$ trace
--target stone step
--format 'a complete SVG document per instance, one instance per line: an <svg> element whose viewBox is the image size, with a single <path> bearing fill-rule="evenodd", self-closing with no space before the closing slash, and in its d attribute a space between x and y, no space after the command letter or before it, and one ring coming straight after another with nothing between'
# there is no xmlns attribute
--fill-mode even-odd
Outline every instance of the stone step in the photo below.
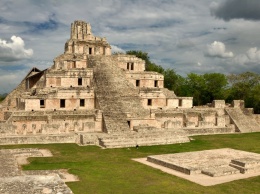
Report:
<svg viewBox="0 0 260 194"><path fill-rule="evenodd" d="M218 167L213 167L205 169L203 169L202 168L201 173L207 175L211 177L217 177L230 175L235 174L239 174L240 172L241 171L231 166L220 166Z"/></svg>
<svg viewBox="0 0 260 194"><path fill-rule="evenodd" d="M260 157L259 159L251 158L241 158L239 159L235 159L230 161L232 162L228 165L237 169L242 173L244 174L246 173L255 172L260 170Z"/></svg>
<svg viewBox="0 0 260 194"><path fill-rule="evenodd" d="M113 135L107 137L99 138L100 145L106 148L127 147L135 147L136 145L141 146L154 145L167 144L184 143L189 142L189 138L187 136L183 135L179 135L175 133L159 133L152 133L148 134L148 133L143 134L135 133L127 133L123 134L119 134Z"/></svg>
<svg viewBox="0 0 260 194"><path fill-rule="evenodd" d="M243 112L240 108L225 108L226 113L229 115L232 121L235 125L238 131L242 132L243 133L256 132L260 132L260 126L253 117L246 115Z"/></svg>

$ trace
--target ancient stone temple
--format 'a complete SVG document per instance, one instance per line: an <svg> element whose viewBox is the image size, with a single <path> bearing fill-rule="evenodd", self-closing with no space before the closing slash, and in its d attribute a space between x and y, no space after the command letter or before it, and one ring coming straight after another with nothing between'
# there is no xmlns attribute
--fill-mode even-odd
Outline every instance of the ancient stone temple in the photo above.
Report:
<svg viewBox="0 0 260 194"><path fill-rule="evenodd" d="M71 37L65 44L65 52L54 59L53 65L49 69L41 70L32 68L18 86L6 98L0 105L0 144L33 143L77 143L83 145L100 145L108 148L117 147L124 147L140 145L150 145L180 143L189 141L189 136L203 134L251 132L260 131L260 115L254 115L252 109L245 109L243 101L236 100L231 105L227 105L221 100L215 100L209 105L201 107L193 107L193 97L177 97L174 92L164 88L164 79L163 75L155 72L145 71L145 61L131 55L117 54L111 55L111 47L105 38L96 37L92 34L90 24L80 21L75 21L71 26Z"/></svg>

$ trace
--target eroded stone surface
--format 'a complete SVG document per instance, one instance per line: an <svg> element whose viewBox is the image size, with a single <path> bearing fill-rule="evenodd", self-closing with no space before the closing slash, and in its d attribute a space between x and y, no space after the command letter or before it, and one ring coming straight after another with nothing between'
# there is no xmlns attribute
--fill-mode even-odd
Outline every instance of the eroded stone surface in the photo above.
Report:
<svg viewBox="0 0 260 194"><path fill-rule="evenodd" d="M30 157L48 157L53 156L49 150L30 148L24 149L4 149L0 150L0 193L17 194L29 194L33 193L36 194L40 193L49 194L62 194L71 194L72 192L69 188L64 182L69 182L79 180L74 175L70 175L67 171L63 169L59 170L42 170L22 171L20 165L26 164L28 163L27 158Z"/></svg>
<svg viewBox="0 0 260 194"><path fill-rule="evenodd" d="M233 180L246 178L252 176L256 176L260 175L260 154L232 149L226 148L222 149L208 150L202 151L181 153L160 155L148 156L147 159L135 159L138 161L170 173L184 178L205 186L223 183Z"/></svg>

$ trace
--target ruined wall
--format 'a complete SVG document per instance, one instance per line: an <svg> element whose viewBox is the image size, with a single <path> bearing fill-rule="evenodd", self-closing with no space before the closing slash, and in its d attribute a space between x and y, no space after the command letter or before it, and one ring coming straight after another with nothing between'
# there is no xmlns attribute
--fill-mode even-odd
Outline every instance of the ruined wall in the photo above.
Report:
<svg viewBox="0 0 260 194"><path fill-rule="evenodd" d="M131 72L141 72L145 71L145 61L142 60L142 59L135 57L137 56L131 55L123 55L119 54L121 55L113 55L113 56L118 62L117 66L123 69L127 70Z"/></svg>
<svg viewBox="0 0 260 194"><path fill-rule="evenodd" d="M10 118L7 123L0 123L0 132L1 130L0 136L11 135L28 135L51 134L65 134L77 132L102 132L102 114L98 112L97 113L93 112L79 111L59 111L47 112L43 113L35 111L31 112L27 112L23 111L24 112L15 112Z"/></svg>
<svg viewBox="0 0 260 194"><path fill-rule="evenodd" d="M259 114L255 115L257 114L253 115L253 116L257 122L259 125L260 123L260 115Z"/></svg>
<svg viewBox="0 0 260 194"><path fill-rule="evenodd" d="M20 96L22 93L26 91L26 79L24 79L11 93L9 93L1 104L3 106L9 106L10 109L16 107L16 98Z"/></svg>
<svg viewBox="0 0 260 194"><path fill-rule="evenodd" d="M224 114L224 109L219 108L217 109L212 109L214 108L209 109L205 108L197 109L190 108L192 109L182 109L184 110L178 109L169 109L169 111L165 110L157 110L155 114L156 119L160 124L162 128L173 128L177 129L184 128L196 128L200 129L211 128L224 128L230 124L229 116Z"/></svg>
<svg viewBox="0 0 260 194"><path fill-rule="evenodd" d="M35 99L31 98L29 99L25 99L25 106L24 110L27 111L31 111L31 110L35 111L58 110L75 110L73 109L80 110L78 109L90 110L94 109L94 95L86 97L83 97L85 96L75 98L70 96L63 96L59 98ZM45 103L41 104L41 100L45 101L43 102Z"/></svg>
<svg viewBox="0 0 260 194"><path fill-rule="evenodd" d="M213 100L212 105L212 107L217 108L225 108L226 106L225 101L223 100Z"/></svg>
<svg viewBox="0 0 260 194"><path fill-rule="evenodd" d="M89 77L61 77L55 76L57 77L48 77L46 80L46 87L83 87L90 86L91 84L91 78Z"/></svg>
<svg viewBox="0 0 260 194"><path fill-rule="evenodd" d="M153 126L155 129L156 127L160 128L160 123L158 122L157 121L155 118L151 118L147 119L131 119L130 122L130 126L129 126L132 131L135 127L136 126Z"/></svg>
<svg viewBox="0 0 260 194"><path fill-rule="evenodd" d="M87 69L82 70L78 70L60 71L52 71L46 75L46 87L82 87L91 86L91 81L93 77L93 70L91 69Z"/></svg>
<svg viewBox="0 0 260 194"><path fill-rule="evenodd" d="M169 109L170 108L178 108L180 103L178 98L169 98L168 100L167 98L166 105Z"/></svg>
<svg viewBox="0 0 260 194"><path fill-rule="evenodd" d="M164 86L164 76L158 73L152 72L135 72L127 71L126 74L126 76L129 82L131 82L134 86L139 87L163 88Z"/></svg>

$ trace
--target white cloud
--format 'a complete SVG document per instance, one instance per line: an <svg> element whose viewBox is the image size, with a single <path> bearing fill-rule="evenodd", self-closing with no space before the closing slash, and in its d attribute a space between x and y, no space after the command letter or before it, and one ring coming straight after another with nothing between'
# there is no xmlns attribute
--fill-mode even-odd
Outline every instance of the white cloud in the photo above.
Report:
<svg viewBox="0 0 260 194"><path fill-rule="evenodd" d="M260 64L260 49L259 51L257 47L256 47L252 47L254 48L250 48L245 54L241 54L235 57L234 59L234 63L236 64L245 65L250 63L251 64Z"/></svg>
<svg viewBox="0 0 260 194"><path fill-rule="evenodd" d="M24 59L31 58L33 54L33 50L31 49L25 49L25 45L23 39L17 36L12 36L11 38L12 42L8 42L5 40L0 39L0 61L4 61L8 62L12 61L16 61Z"/></svg>
<svg viewBox="0 0 260 194"><path fill-rule="evenodd" d="M212 44L208 45L207 46L206 56L211 57L226 58L230 58L234 56L233 52L226 52L226 48L224 43L216 41L215 40Z"/></svg>
<svg viewBox="0 0 260 194"><path fill-rule="evenodd" d="M113 53L125 53L125 51L119 47L114 45L111 45L112 54Z"/></svg>

